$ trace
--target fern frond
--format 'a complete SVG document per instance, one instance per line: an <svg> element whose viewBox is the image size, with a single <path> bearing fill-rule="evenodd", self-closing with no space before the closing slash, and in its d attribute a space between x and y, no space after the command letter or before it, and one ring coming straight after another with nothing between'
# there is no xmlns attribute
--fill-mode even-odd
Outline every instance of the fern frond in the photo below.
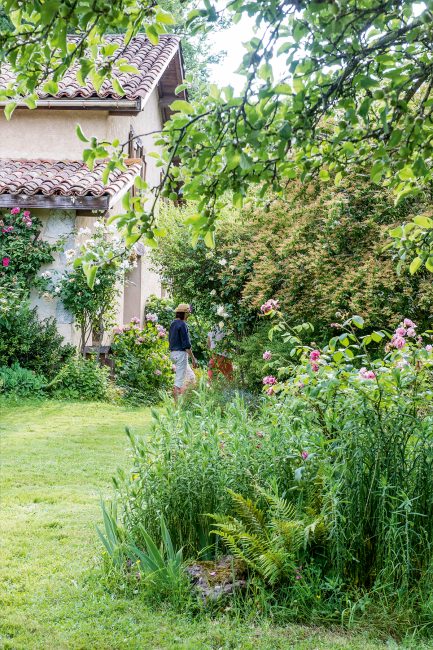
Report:
<svg viewBox="0 0 433 650"><path fill-rule="evenodd" d="M230 490L228 491L234 503L234 508L236 513L244 523L247 529L258 534L262 534L266 532L265 518L264 514L254 503L250 498L246 499L241 495Z"/></svg>

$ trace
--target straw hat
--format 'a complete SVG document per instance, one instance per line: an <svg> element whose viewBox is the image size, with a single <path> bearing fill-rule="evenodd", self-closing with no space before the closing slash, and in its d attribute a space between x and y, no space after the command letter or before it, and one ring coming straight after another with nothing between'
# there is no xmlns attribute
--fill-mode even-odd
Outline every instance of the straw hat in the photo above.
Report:
<svg viewBox="0 0 433 650"><path fill-rule="evenodd" d="M175 309L175 313L190 313L190 308L189 304L184 303L180 303Z"/></svg>

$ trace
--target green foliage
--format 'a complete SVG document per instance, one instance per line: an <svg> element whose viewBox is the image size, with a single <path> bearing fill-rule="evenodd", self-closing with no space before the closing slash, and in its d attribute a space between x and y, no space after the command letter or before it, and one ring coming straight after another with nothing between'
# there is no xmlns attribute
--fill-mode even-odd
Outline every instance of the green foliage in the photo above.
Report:
<svg viewBox="0 0 433 650"><path fill-rule="evenodd" d="M28 303L17 300L9 304L10 309L0 310L0 366L10 366L15 363L36 373L50 379L58 372L65 361L74 351L73 346L63 344L63 338L58 334L55 319L39 320L36 309L31 309ZM8 293L8 303L10 298Z"/></svg>
<svg viewBox="0 0 433 650"><path fill-rule="evenodd" d="M62 368L47 388L54 397L62 399L88 401L100 401L107 400L111 397L109 378L109 369L104 366L100 366L94 359L85 359L81 356L75 356L70 359Z"/></svg>
<svg viewBox="0 0 433 650"><path fill-rule="evenodd" d="M409 265L409 271L413 276L420 268L425 267L428 271L433 272L433 219L429 216L424 214L415 217L412 221L403 224L393 229L390 234L393 239L391 246L394 250L399 261L398 268L401 270Z"/></svg>
<svg viewBox="0 0 433 650"><path fill-rule="evenodd" d="M158 318L158 323L164 327L168 331L175 314L174 311L176 304L172 298L160 298L155 295L151 295L146 299L145 312L145 318L147 314L156 314Z"/></svg>
<svg viewBox="0 0 433 650"><path fill-rule="evenodd" d="M0 368L0 393L4 393L8 396L23 397L34 397L40 394L46 383L45 377L36 374L31 370L20 367L16 362L10 367L4 366Z"/></svg>
<svg viewBox="0 0 433 650"><path fill-rule="evenodd" d="M142 525L140 529L142 544L139 548L118 521L116 502L111 502L107 505L103 502L101 503L104 526L104 532L97 526L97 532L105 548L110 562L115 569L126 571L132 568L139 572L131 575L142 583L148 595L153 595L159 600L166 598L174 599L178 597L180 592L186 588L186 577L184 571L182 550L175 550L168 530L163 517L160 517L160 533L161 543L159 547Z"/></svg>
<svg viewBox="0 0 433 650"><path fill-rule="evenodd" d="M269 366L263 363L263 355L265 351L271 352L272 358L277 358L280 365L282 361L288 354L287 344L278 337L273 337L272 341L269 338L269 328L267 323L261 322L250 335L246 336L239 341L238 350L235 357L235 365L238 378L241 384L252 389L261 387L263 377Z"/></svg>
<svg viewBox="0 0 433 650"><path fill-rule="evenodd" d="M2 213L0 220L0 288L9 291L18 291L26 298L32 288L44 289L47 283L45 279L37 275L40 268L53 260L53 254L58 248L58 244L54 246L40 239L42 223L37 217L31 216L29 211L15 208L9 213Z"/></svg>
<svg viewBox="0 0 433 650"><path fill-rule="evenodd" d="M142 329L138 323L138 319L133 319L131 323L121 328L115 328L112 348L115 365L116 382L123 389L125 398L132 401L150 403L157 402L161 396L161 391L171 385L173 376L172 363L169 357L167 334L163 326L147 319Z"/></svg>
<svg viewBox="0 0 433 650"><path fill-rule="evenodd" d="M241 495L230 490L235 516L226 517L219 515L212 515L212 519L216 522L214 532L223 539L225 544L234 556L244 561L249 568L271 585L281 581L293 582L296 578L300 578L300 566L310 551L310 545L324 539L326 534L323 516L311 512L300 519L295 507L292 503L277 495L260 490L259 493L266 505L266 509L261 509L250 499L246 499Z"/></svg>

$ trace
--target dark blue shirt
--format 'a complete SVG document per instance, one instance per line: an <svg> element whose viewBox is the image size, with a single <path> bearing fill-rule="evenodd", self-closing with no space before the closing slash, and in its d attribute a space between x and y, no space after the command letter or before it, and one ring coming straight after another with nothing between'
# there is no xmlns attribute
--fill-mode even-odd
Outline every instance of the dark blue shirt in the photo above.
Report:
<svg viewBox="0 0 433 650"><path fill-rule="evenodd" d="M186 322L178 319L176 319L171 322L169 333L169 345L170 351L183 351L191 349L191 343L189 335L189 331Z"/></svg>

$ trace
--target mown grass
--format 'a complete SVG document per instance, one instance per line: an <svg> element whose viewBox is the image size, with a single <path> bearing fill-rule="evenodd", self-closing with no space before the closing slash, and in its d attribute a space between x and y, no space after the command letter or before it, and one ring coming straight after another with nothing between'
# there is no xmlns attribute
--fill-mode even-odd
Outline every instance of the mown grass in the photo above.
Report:
<svg viewBox="0 0 433 650"><path fill-rule="evenodd" d="M312 649L316 648L357 649L367 650L385 646L361 636L353 636L300 626L274 627L268 621L261 624L229 617L193 619L167 611L154 612L139 596L132 597L111 593L104 584L100 567L101 548L95 530L95 523L100 521L99 498L111 494L110 477L118 467L128 467L128 446L124 428L127 424L139 433L146 433L150 418L149 409L130 409L102 404L69 404L51 401L42 403L0 404L1 483L0 584L0 647L7 649L79 650L208 649L272 650L281 648ZM398 647L390 640L385 647Z"/></svg>

